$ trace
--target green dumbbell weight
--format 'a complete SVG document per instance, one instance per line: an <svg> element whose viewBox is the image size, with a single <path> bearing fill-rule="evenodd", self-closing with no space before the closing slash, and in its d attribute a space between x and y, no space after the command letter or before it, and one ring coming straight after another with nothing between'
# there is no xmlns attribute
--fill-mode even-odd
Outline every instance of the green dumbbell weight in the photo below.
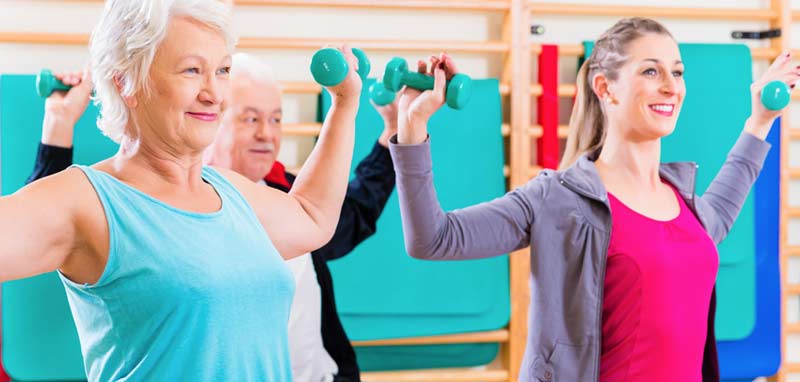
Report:
<svg viewBox="0 0 800 382"><path fill-rule="evenodd" d="M762 89L761 96L761 103L768 109L774 111L780 110L787 106L790 101L791 92L789 87L784 81L771 81Z"/></svg>
<svg viewBox="0 0 800 382"><path fill-rule="evenodd" d="M411 71L409 71L407 63L403 58L395 57L387 64L383 79L386 89L395 92L399 91L404 85L414 89L423 90L433 89L434 85L434 77L429 75ZM447 82L445 98L447 105L454 109L460 109L467 105L471 95L471 78L463 74L456 74Z"/></svg>
<svg viewBox="0 0 800 382"><path fill-rule="evenodd" d="M389 104L393 102L396 96L396 93L386 88L383 82L376 82L370 86L369 90L369 94L371 99L376 105L380 106L384 106Z"/></svg>
<svg viewBox="0 0 800 382"><path fill-rule="evenodd" d="M55 91L67 91L72 87L65 84L56 78L50 70L46 69L42 69L36 79L36 87L37 93L40 97L47 98Z"/></svg>
<svg viewBox="0 0 800 382"><path fill-rule="evenodd" d="M316 52L312 58L310 66L310 70L316 82L324 86L335 86L341 83L346 77L349 70L349 67L343 53L337 49L331 48L325 48ZM370 71L370 63L364 52L360 49L354 48L351 50L358 60L358 67L357 71L363 82Z"/></svg>

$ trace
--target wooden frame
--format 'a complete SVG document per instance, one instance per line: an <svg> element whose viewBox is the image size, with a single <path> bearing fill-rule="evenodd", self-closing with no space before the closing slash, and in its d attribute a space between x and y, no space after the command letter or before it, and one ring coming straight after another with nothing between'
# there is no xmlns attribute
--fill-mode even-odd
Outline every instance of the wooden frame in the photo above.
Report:
<svg viewBox="0 0 800 382"><path fill-rule="evenodd" d="M505 171L511 188L522 185L538 173L540 167L530 164L531 140L542 136L542 128L532 123L531 101L542 94L541 85L532 82L532 57L541 53L541 45L528 42L530 22L533 15L607 16L623 17L633 16L711 20L765 21L782 30L782 37L772 40L770 47L751 49L754 60L771 60L790 45L791 26L794 19L800 19L800 11L791 11L789 0L771 0L769 9L679 8L550 3L527 0L235 0L236 6L331 7L341 8L434 10L477 12L501 12L505 14L501 41L463 41L353 40L353 44L370 50L391 51L437 51L445 47L448 51L505 55L505 63L501 78L501 94L508 97L506 104L510 109L509 120L502 125L501 134L508 139L510 155ZM510 254L510 282L511 314L508 328L484 332L390 340L353 342L359 346L407 345L489 342L501 344L502 370L435 370L362 373L364 381L448 381L452 382L487 381L517 381L527 335L527 312L530 296L528 288L529 268L529 253L527 249ZM800 208L788 205L788 185L791 180L800 180L800 168L790 168L788 160L789 143L794 139L800 139L800 129L791 129L788 113L784 113L782 134L781 183L781 262L784 308L788 297L800 296L800 284L788 284L785 274L789 258L800 257L800 246L789 246L787 229L789 220L800 218ZM0 32L0 43L87 45L88 34L30 33ZM268 38L245 37L240 39L239 47L253 49L315 49L327 43L338 42L330 39ZM320 123L297 123L284 125L286 135L314 136L319 133ZM319 85L306 82L282 82L284 93L316 94L321 91ZM785 356L786 335L800 335L800 323L788 323L783 313L783 352ZM583 56L583 46L576 44L561 44L558 49L561 56ZM800 373L800 363L785 363L776 378L781 382L787 382L787 373ZM575 84L559 84L558 96L571 98L575 93ZM59 2L96 3L101 0L64 0ZM566 137L568 126L559 126L559 137ZM800 99L800 93L794 91L792 99ZM800 50L796 49L793 54L800 57Z"/></svg>

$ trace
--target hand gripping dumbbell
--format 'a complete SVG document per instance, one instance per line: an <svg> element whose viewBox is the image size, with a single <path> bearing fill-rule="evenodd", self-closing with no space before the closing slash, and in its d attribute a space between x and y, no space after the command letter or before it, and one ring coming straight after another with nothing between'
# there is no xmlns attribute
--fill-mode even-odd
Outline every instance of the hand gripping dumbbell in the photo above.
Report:
<svg viewBox="0 0 800 382"><path fill-rule="evenodd" d="M72 86L65 84L56 78L50 70L46 69L42 69L36 78L36 87L37 93L40 97L47 98L55 91L68 91Z"/></svg>
<svg viewBox="0 0 800 382"><path fill-rule="evenodd" d="M335 86L341 83L347 76L349 70L349 66L343 53L337 49L331 48L325 48L316 52L312 58L310 66L310 70L315 81L321 85L326 86ZM358 67L357 71L363 82L370 71L370 63L364 52L360 49L353 47L352 52L358 60Z"/></svg>
<svg viewBox="0 0 800 382"><path fill-rule="evenodd" d="M761 92L761 103L769 110L775 111L780 110L787 106L790 101L791 93L789 86L785 82L776 80L770 82L765 85Z"/></svg>
<svg viewBox="0 0 800 382"><path fill-rule="evenodd" d="M423 90L433 89L434 85L434 77L430 75L409 71L407 63L403 58L395 57L387 64L383 78L383 82L374 84L370 89L370 95L373 101L379 105L384 105L392 102L396 92L400 90L404 85L414 89ZM447 105L454 109L460 109L467 105L471 95L471 78L463 74L456 74L447 82L446 89L445 98Z"/></svg>

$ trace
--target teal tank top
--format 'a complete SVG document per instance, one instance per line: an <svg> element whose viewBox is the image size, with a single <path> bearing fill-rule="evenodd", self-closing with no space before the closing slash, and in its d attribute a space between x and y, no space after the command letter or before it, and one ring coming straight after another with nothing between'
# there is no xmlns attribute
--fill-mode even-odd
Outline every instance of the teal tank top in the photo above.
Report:
<svg viewBox="0 0 800 382"><path fill-rule="evenodd" d="M202 178L215 189L222 201L222 209L213 213L194 213L175 208L157 200L105 173L85 166L76 166L84 172L93 186L104 208L109 230L109 255L105 271L95 284L76 284L60 274L77 328L87 375L89 381L241 381L282 382L291 380L287 333L287 325L294 288L293 276L267 235L249 204L227 179L211 168L202 168Z"/></svg>

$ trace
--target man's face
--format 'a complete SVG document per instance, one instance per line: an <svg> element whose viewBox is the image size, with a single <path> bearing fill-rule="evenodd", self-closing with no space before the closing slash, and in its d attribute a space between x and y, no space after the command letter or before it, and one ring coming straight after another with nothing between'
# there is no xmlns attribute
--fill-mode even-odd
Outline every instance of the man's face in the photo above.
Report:
<svg viewBox="0 0 800 382"><path fill-rule="evenodd" d="M270 171L278 155L281 141L281 93L277 83L265 83L257 81L245 76L234 76L231 82L231 104L223 122L223 127L216 138L225 142L215 154L222 157L228 156L228 158L216 158L218 163L229 164L231 169L254 181L258 181L264 178Z"/></svg>

